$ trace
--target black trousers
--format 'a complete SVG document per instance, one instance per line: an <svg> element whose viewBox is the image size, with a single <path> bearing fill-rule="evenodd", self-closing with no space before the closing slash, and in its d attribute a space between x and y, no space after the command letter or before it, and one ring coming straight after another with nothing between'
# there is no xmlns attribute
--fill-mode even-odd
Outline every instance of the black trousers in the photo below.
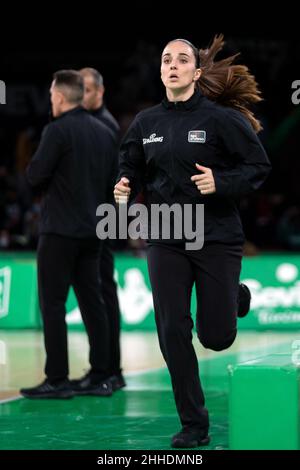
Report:
<svg viewBox="0 0 300 470"><path fill-rule="evenodd" d="M193 322L190 311L192 287L196 284L197 306L196 323L198 338L204 347L218 351L228 348L233 343L236 336L237 301L242 252L242 245L235 246L213 243L205 245L200 251L186 251L183 246L159 245L149 245L148 250L148 266L153 295L156 321L158 332L160 347L170 373L177 410L183 426L208 429L209 424L208 413L205 407L205 400L200 381L197 358L192 343Z"/></svg>
<svg viewBox="0 0 300 470"><path fill-rule="evenodd" d="M99 273L99 256L101 248L101 242L97 239L77 239L55 235L40 235L38 249L38 283L40 307L42 312L46 355L45 373L49 380L56 381L66 378L69 374L67 340L67 328L65 318L66 313L65 304L70 286L72 285L74 289L88 336L90 348L89 358L93 374L100 380L109 377L109 333L107 315L101 292L101 285Z"/></svg>
<svg viewBox="0 0 300 470"><path fill-rule="evenodd" d="M120 362L120 312L117 293L117 287L114 278L114 263L112 251L110 245L110 240L104 240L103 243L100 260L100 273L102 284L102 292L104 301L106 308L109 326L110 335L109 350L109 369L110 375L117 375L121 373Z"/></svg>

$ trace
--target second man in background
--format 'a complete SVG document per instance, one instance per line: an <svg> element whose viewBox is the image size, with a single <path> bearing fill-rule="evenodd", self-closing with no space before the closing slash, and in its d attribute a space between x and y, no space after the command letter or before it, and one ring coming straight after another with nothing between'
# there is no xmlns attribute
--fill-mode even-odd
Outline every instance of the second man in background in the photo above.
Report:
<svg viewBox="0 0 300 470"><path fill-rule="evenodd" d="M110 331L110 370L112 387L114 391L126 386L120 365L120 312L117 294L117 287L114 278L114 263L110 240L106 239L103 244L100 262L100 272L102 283L102 288L103 296L107 311ZM83 105L85 109L109 128L114 134L117 141L119 140L120 129L117 122L103 103L104 87L102 75L96 69L87 67L79 71L84 81L84 92Z"/></svg>

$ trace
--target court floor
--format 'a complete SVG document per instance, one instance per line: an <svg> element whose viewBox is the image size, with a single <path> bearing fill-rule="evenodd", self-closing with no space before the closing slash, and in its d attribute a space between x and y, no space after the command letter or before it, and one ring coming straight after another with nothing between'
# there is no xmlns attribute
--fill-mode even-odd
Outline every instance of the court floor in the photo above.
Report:
<svg viewBox="0 0 300 470"><path fill-rule="evenodd" d="M34 385L43 379L44 352L42 332L24 331L0 331L0 449L80 450L169 449L170 437L181 428L176 412L168 373L159 350L156 333L126 332L122 333L122 362L127 384L125 389L115 392L112 397L78 397L68 400L30 400L21 398L18 392L19 388ZM292 353L292 342L300 339L300 335L295 332L286 333L264 332L240 332L236 341L227 351L215 352L203 349L194 336L194 344L199 360L200 374L206 397L206 404L210 414L211 427L210 431L211 441L207 449L228 449L228 377L227 366L270 353ZM78 377L88 369L88 350L85 332L69 332L70 377Z"/></svg>

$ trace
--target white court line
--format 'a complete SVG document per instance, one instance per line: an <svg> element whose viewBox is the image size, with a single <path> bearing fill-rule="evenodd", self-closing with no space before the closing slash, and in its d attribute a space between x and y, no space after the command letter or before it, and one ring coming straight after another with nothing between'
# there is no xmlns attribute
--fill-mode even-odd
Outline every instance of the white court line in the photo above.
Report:
<svg viewBox="0 0 300 470"><path fill-rule="evenodd" d="M9 402L19 400L25 397L19 396L15 396L17 397L12 397L5 399L0 400L0 404L8 403Z"/></svg>

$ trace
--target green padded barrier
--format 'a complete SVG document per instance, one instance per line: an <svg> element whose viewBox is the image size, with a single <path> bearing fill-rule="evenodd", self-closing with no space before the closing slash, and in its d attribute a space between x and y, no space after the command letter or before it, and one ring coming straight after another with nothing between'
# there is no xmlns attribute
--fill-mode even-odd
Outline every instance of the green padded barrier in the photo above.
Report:
<svg viewBox="0 0 300 470"><path fill-rule="evenodd" d="M41 323L38 304L37 282L36 263L35 258L31 256L19 255L6 255L0 254L0 328L10 329L27 328L38 328Z"/></svg>
<svg viewBox="0 0 300 470"><path fill-rule="evenodd" d="M235 450L300 450L300 415L299 411L300 399L299 395L300 385L300 368L296 361L292 362L296 355L290 354L273 354L228 367L230 380L229 411L229 448Z"/></svg>
<svg viewBox="0 0 300 470"><path fill-rule="evenodd" d="M260 330L274 329L280 331L286 329L300 330L300 255L267 254L243 259L241 281L246 283L250 288L252 293L251 312L244 318L238 320L238 328L247 330L251 329ZM0 253L0 328L19 328L39 326L41 322L36 314L38 302L35 273L36 269L35 253ZM122 329L129 330L155 330L155 326L152 296L147 267L146 259L120 254L115 257L116 276L121 309ZM83 329L81 317L74 294L71 288L66 307L67 313L67 322L70 329ZM196 308L195 293L194 291L190 309L195 317Z"/></svg>

